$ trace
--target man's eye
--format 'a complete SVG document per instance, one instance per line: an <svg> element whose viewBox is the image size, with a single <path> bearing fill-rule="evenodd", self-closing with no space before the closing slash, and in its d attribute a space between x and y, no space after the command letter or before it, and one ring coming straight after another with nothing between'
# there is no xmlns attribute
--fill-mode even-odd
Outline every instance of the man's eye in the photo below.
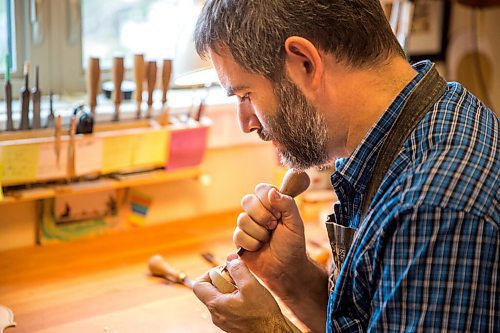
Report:
<svg viewBox="0 0 500 333"><path fill-rule="evenodd" d="M249 101L250 99L250 93L248 93L246 94L240 98L241 102Z"/></svg>

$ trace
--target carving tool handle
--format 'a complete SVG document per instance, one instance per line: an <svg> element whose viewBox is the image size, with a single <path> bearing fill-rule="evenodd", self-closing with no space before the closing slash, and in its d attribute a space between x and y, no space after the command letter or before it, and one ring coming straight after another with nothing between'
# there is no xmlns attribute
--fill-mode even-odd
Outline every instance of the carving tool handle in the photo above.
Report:
<svg viewBox="0 0 500 333"><path fill-rule="evenodd" d="M124 77L124 57L113 57L112 75L112 79L114 88L113 89L113 100L115 105L115 109L114 120L118 121L120 117L120 106L122 99L122 90L121 88Z"/></svg>
<svg viewBox="0 0 500 333"><path fill-rule="evenodd" d="M30 126L29 125L29 107L30 101L29 78L29 63L26 62L24 66L24 79L25 83L20 92L21 112L21 117L20 130L28 130Z"/></svg>
<svg viewBox="0 0 500 333"><path fill-rule="evenodd" d="M137 109L136 118L140 120L141 114L142 95L143 91L143 83L145 75L145 71L144 54L135 54L134 57L134 79L136 87L135 94L135 98L137 105Z"/></svg>
<svg viewBox="0 0 500 333"><path fill-rule="evenodd" d="M170 266L161 255L153 255L149 260L148 265L150 273L154 276L162 277L171 282L185 285L192 288L193 284L193 281L187 278L186 274Z"/></svg>
<svg viewBox="0 0 500 333"><path fill-rule="evenodd" d="M88 61L87 72L87 91L89 100L89 104L91 112L95 120L95 115L97 103L97 97L99 88L100 76L100 59L95 57L90 57Z"/></svg>
<svg viewBox="0 0 500 333"><path fill-rule="evenodd" d="M157 65L156 61L148 61L146 70L147 82L148 98L147 102L148 108L148 118L151 117L153 102L153 93L156 85L157 75Z"/></svg>
<svg viewBox="0 0 500 333"><path fill-rule="evenodd" d="M167 98L167 94L171 78L172 66L172 60L168 59L164 59L162 65L162 74L161 81L162 93L162 97L161 101L163 105L166 104Z"/></svg>
<svg viewBox="0 0 500 333"><path fill-rule="evenodd" d="M57 115L55 122L54 133L54 148L56 156L56 160L58 166L59 165L60 159L61 144L61 140L62 120L61 115Z"/></svg>
<svg viewBox="0 0 500 333"><path fill-rule="evenodd" d="M33 118L32 127L33 129L37 129L41 128L41 91L39 88L39 67L37 64L35 72L35 86L31 92L33 105Z"/></svg>

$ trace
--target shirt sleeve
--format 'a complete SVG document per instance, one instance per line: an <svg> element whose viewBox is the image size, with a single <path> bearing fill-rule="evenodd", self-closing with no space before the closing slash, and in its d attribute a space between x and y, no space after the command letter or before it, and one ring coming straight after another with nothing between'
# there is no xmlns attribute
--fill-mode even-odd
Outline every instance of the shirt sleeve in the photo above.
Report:
<svg viewBox="0 0 500 333"><path fill-rule="evenodd" d="M367 327L369 331L394 332L500 332L499 305L499 242L498 221L447 208L428 206L421 206L393 215L393 220L382 228L372 244L371 250L366 251L360 263L375 262L368 281L363 284L371 288L370 317Z"/></svg>

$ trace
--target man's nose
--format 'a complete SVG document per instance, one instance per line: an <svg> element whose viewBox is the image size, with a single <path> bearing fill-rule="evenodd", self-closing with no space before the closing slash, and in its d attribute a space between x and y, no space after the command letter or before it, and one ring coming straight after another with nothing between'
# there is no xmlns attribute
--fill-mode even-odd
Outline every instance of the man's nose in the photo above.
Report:
<svg viewBox="0 0 500 333"><path fill-rule="evenodd" d="M256 115L251 104L247 103L238 105L238 117L240 128L244 133L249 133L256 130L260 129L262 127L259 120Z"/></svg>

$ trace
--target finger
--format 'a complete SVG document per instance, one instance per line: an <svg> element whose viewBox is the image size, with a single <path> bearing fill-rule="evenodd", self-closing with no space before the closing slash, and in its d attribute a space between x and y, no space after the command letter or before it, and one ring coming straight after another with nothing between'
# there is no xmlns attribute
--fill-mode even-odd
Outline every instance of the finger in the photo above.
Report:
<svg viewBox="0 0 500 333"><path fill-rule="evenodd" d="M248 194L243 197L241 201L241 206L250 217L257 223L266 228L270 230L274 229L277 223L277 217L272 214L261 202L257 196Z"/></svg>
<svg viewBox="0 0 500 333"><path fill-rule="evenodd" d="M238 227L236 227L234 232L233 235L233 241L236 246L244 248L245 250L252 251L256 251L261 248L262 244L260 241L254 238L246 233Z"/></svg>
<svg viewBox="0 0 500 333"><path fill-rule="evenodd" d="M301 218L296 204L292 197L285 195L281 194L276 188L270 190L268 195L268 199L272 206L281 212L281 222L290 229L298 233L303 233L304 228L303 223Z"/></svg>
<svg viewBox="0 0 500 333"><path fill-rule="evenodd" d="M244 263L244 262L239 259L233 259L227 263L227 267L229 274L233 280L239 291L244 294L246 289L256 284L259 284L256 279Z"/></svg>
<svg viewBox="0 0 500 333"><path fill-rule="evenodd" d="M259 183L255 188L255 193L257 197L263 206L278 220L281 218L281 212L274 207L272 205L269 201L268 196L270 190L273 189L278 189L274 186L269 184Z"/></svg>
<svg viewBox="0 0 500 333"><path fill-rule="evenodd" d="M270 236L269 231L265 228L257 223L246 213L240 213L237 220L237 224L238 228L242 230L249 235L254 238L264 243L268 241Z"/></svg>
<svg viewBox="0 0 500 333"><path fill-rule="evenodd" d="M212 300L220 296L221 294L217 289L215 286L213 286L211 282L209 276L207 281L206 282L205 277L201 280L199 280L194 283L193 287L193 291L196 296L199 300L205 304L206 304Z"/></svg>

